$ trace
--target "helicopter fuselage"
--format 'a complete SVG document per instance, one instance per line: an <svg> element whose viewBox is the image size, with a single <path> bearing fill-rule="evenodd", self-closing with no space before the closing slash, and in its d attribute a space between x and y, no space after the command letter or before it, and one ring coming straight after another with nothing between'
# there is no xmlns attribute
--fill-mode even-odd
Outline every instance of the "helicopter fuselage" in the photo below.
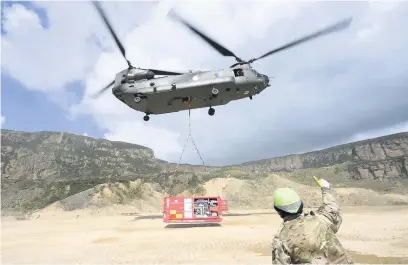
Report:
<svg viewBox="0 0 408 265"><path fill-rule="evenodd" d="M259 93L269 86L269 78L265 75L260 74L249 65L243 64L224 69L190 73L174 76L154 77L154 73L148 70L134 69L126 69L120 72L116 75L115 82L112 92L117 98L134 110L145 113L147 115L153 114L155 115L207 107L211 108L215 106L224 105L232 101L252 97Z"/></svg>

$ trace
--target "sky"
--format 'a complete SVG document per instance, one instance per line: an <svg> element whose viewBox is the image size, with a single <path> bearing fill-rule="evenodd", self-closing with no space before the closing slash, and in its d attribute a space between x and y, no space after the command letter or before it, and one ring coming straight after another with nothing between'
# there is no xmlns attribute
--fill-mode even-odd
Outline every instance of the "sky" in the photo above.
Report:
<svg viewBox="0 0 408 265"><path fill-rule="evenodd" d="M255 62L252 66L258 71L272 77L269 88L251 100L243 99L217 108L214 116L209 116L206 108L191 111L192 136L206 164L215 165L235 164L278 156L316 150L340 144L408 130L408 33L402 26L408 24L408 2L398 1L371 2L357 1L327 1L323 2L303 1L163 1L133 2L125 1L102 3L134 66L179 71L220 69L234 64L233 58L223 57L184 27L166 15L172 8L197 27L242 58L249 59L260 55L291 40L319 29L344 18L353 17L352 25L346 30L307 43ZM188 134L188 112L152 116L148 122L143 121L144 114L134 111L116 99L109 91L96 100L88 96L112 80L117 72L125 69L127 65L106 28L90 3L77 1L23 2L2 2L1 79L1 127L7 129L30 131L60 131L139 144L153 149L156 157L173 162L178 162ZM196 164L201 162L190 141L180 162Z"/></svg>

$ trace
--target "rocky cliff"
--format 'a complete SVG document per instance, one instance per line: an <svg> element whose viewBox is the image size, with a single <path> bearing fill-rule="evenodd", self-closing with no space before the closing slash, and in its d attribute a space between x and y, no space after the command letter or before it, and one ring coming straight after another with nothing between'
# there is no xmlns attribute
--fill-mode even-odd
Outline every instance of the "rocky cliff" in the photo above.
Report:
<svg viewBox="0 0 408 265"><path fill-rule="evenodd" d="M283 171L292 172L300 169L315 168L319 168L341 164L346 164L349 177L356 180L365 179L381 180L393 178L399 179L408 178L408 132L405 132L372 139L351 143L330 148L323 150L296 155L291 155L251 162L244 163L239 166L255 171L278 172Z"/></svg>
<svg viewBox="0 0 408 265"><path fill-rule="evenodd" d="M141 177L153 172L157 172L161 170L160 164L164 163L154 158L153 150L138 145L120 142L113 142L102 139L98 139L66 133L40 132L33 133L2 130L2 146L1 151L2 179L13 181L16 180L31 180L51 182L65 181L67 179L79 181L85 179L112 178L116 179L132 177Z"/></svg>
<svg viewBox="0 0 408 265"><path fill-rule="evenodd" d="M402 133L335 147L319 151L246 163L241 165L225 167L210 167L204 168L199 166L181 165L175 178L173 173L175 165L155 158L152 150L138 145L64 133L46 132L26 132L1 130L1 155L2 209L17 208L30 209L43 207L52 202L63 199L101 184L113 182L127 182L138 179L157 185L158 190L168 194L177 194L187 189L193 193L200 192L202 184L210 179L218 177L233 177L243 179L255 179L264 177L273 172L279 172L287 178L301 182L308 174L323 174L339 183L356 183L360 180L370 180L374 182L394 180L400 184L408 178L408 133ZM386 187L395 186L394 182Z"/></svg>

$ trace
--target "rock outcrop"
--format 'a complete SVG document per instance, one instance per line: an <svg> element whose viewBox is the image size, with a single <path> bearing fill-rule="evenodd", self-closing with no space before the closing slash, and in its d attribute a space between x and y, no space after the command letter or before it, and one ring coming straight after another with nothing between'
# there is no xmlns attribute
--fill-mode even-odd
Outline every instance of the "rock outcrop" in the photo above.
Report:
<svg viewBox="0 0 408 265"><path fill-rule="evenodd" d="M348 173L350 177L357 180L362 179L367 179L380 180L396 178L408 178L408 132L405 132L347 144L318 151L295 155L291 155L241 164L242 167L249 168L254 171L273 172L280 172L285 171L289 172L301 169L326 167L338 164L346 164Z"/></svg>

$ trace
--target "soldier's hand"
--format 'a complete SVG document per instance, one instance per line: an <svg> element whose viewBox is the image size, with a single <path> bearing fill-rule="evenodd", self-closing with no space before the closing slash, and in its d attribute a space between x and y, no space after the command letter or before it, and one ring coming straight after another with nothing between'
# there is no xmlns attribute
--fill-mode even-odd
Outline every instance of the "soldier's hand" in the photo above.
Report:
<svg viewBox="0 0 408 265"><path fill-rule="evenodd" d="M322 187L326 188L330 188L330 183L323 179L320 179L315 176L313 177L318 186L322 188Z"/></svg>

